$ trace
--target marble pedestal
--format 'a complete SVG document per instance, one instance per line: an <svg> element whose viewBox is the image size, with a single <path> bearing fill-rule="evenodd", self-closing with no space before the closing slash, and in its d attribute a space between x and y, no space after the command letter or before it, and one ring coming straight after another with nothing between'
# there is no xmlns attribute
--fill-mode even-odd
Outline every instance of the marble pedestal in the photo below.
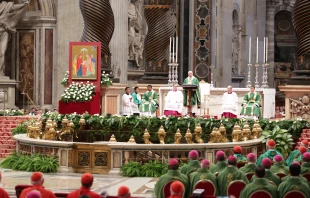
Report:
<svg viewBox="0 0 310 198"><path fill-rule="evenodd" d="M15 105L15 93L16 85L20 84L19 83L18 81L12 80L5 76L1 76L3 77L0 77L0 109L4 109L9 108L17 109L17 107Z"/></svg>

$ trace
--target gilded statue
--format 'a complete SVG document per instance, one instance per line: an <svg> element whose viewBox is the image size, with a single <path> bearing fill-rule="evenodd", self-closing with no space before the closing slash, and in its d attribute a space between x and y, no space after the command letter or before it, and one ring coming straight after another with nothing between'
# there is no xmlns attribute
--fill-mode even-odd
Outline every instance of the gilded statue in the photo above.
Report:
<svg viewBox="0 0 310 198"><path fill-rule="evenodd" d="M45 132L42 139L47 140L55 140L56 134L56 132L54 128L52 127L51 126L48 130L48 131Z"/></svg>
<svg viewBox="0 0 310 198"><path fill-rule="evenodd" d="M219 131L221 134L222 138L221 142L229 142L229 141L226 135L226 129L223 124L222 122L219 129Z"/></svg>
<svg viewBox="0 0 310 198"><path fill-rule="evenodd" d="M220 143L222 140L222 136L219 130L217 129L219 128L214 127L210 135L210 139L209 143Z"/></svg>
<svg viewBox="0 0 310 198"><path fill-rule="evenodd" d="M249 124L246 122L244 125L243 129L242 130L243 141L245 141L250 140L250 136L251 132Z"/></svg>
<svg viewBox="0 0 310 198"><path fill-rule="evenodd" d="M232 134L232 138L233 142L238 142L243 140L242 133L242 132L239 125L237 124L239 123L235 123L235 126L234 126Z"/></svg>
<svg viewBox="0 0 310 198"><path fill-rule="evenodd" d="M262 130L258 122L259 121L256 121L253 126L252 132L251 139L256 139L260 138L262 131Z"/></svg>
<svg viewBox="0 0 310 198"><path fill-rule="evenodd" d="M185 137L187 144L193 144L194 142L192 140L192 134L189 128L188 128L186 132Z"/></svg>
<svg viewBox="0 0 310 198"><path fill-rule="evenodd" d="M199 143L204 143L201 137L202 135L202 129L200 123L198 123L195 128L194 132L195 134L195 138L198 144Z"/></svg>
<svg viewBox="0 0 310 198"><path fill-rule="evenodd" d="M152 144L152 142L150 142L149 137L150 139L150 135L147 129L146 128L143 136L144 142L146 144Z"/></svg>
<svg viewBox="0 0 310 198"><path fill-rule="evenodd" d="M164 140L166 135L166 133L163 127L164 126L161 126L157 133L158 135L159 141L160 139L160 144L165 144Z"/></svg>
<svg viewBox="0 0 310 198"><path fill-rule="evenodd" d="M109 142L117 142L116 138L115 137L113 133L110 138Z"/></svg>
<svg viewBox="0 0 310 198"><path fill-rule="evenodd" d="M128 142L129 143L137 144L136 143L136 142L133 135L132 134Z"/></svg>
<svg viewBox="0 0 310 198"><path fill-rule="evenodd" d="M174 141L175 139L174 144L180 144L182 139L182 134L181 134L179 129L178 128L175 134L174 139Z"/></svg>
<svg viewBox="0 0 310 198"><path fill-rule="evenodd" d="M27 130L27 137L32 138L34 138L34 135L33 131L32 127L33 129L32 125L28 125Z"/></svg>
<svg viewBox="0 0 310 198"><path fill-rule="evenodd" d="M60 139L66 141L72 141L74 132L74 125L72 121L69 122L69 121L65 116L62 121L62 128L59 133L60 133L59 136Z"/></svg>

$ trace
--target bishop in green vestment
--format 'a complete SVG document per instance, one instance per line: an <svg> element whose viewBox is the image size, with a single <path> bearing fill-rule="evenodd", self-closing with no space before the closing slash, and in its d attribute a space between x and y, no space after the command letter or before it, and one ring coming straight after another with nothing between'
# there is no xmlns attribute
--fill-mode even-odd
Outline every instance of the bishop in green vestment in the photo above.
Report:
<svg viewBox="0 0 310 198"><path fill-rule="evenodd" d="M256 166L257 168L255 161L256 163L256 157L254 153L249 153L247 156L247 158L248 164L247 164L244 166L238 169L241 171L245 173L249 173L250 172L254 173L256 169Z"/></svg>
<svg viewBox="0 0 310 198"><path fill-rule="evenodd" d="M308 198L310 197L310 190L309 185L308 185L302 181L300 177L299 177L301 169L300 165L296 164L292 164L289 168L289 171L291 176L284 182L279 185L278 190L278 197L284 197L284 195L288 192L292 190L296 190L301 192Z"/></svg>
<svg viewBox="0 0 310 198"><path fill-rule="evenodd" d="M256 116L254 117L260 118L261 116L261 109L260 111L261 103L261 97L259 93L255 92L255 87L253 86L250 87L250 92L245 95L243 100L242 107L240 114L240 115L247 116L252 116L250 117Z"/></svg>
<svg viewBox="0 0 310 198"><path fill-rule="evenodd" d="M219 172L218 177L218 181L219 195L222 196L227 196L227 189L229 184L233 181L237 180L241 180L248 184L248 180L244 172L241 171L236 167L237 163L237 159L233 156L229 156L228 161L228 165L223 171Z"/></svg>
<svg viewBox="0 0 310 198"><path fill-rule="evenodd" d="M282 154L276 150L275 149L276 145L275 141L271 139L266 142L266 146L268 150L265 153L261 154L256 163L257 165L261 165L262 163L262 159L267 158L268 158L273 161L273 158L277 155L281 155L283 159L283 157Z"/></svg>
<svg viewBox="0 0 310 198"><path fill-rule="evenodd" d="M293 161L297 160L300 156L301 154L299 150L300 149L295 149L297 150L292 150L294 151L290 152L290 154L286 160L286 164L289 166L291 165ZM300 144L300 146L304 146L304 147L308 148L308 141L306 140L302 140ZM309 153L309 150L308 151Z"/></svg>
<svg viewBox="0 0 310 198"><path fill-rule="evenodd" d="M289 173L289 169L288 167L284 165L284 162L282 156L278 155L277 154L274 158L274 164L271 166L270 171L271 172L275 174L278 173L283 173L287 175Z"/></svg>
<svg viewBox="0 0 310 198"><path fill-rule="evenodd" d="M240 198L249 198L251 194L259 190L263 190L269 192L272 196L274 198L278 197L277 196L277 188L273 185L270 184L267 179L264 178L265 172L265 168L262 166L258 166L255 171L255 175L257 178L256 180L246 186L242 191L240 195Z"/></svg>
<svg viewBox="0 0 310 198"><path fill-rule="evenodd" d="M216 177L214 174L209 171L210 162L207 160L202 160L200 165L201 169L200 167L196 172L192 172L189 176L190 185L189 188L189 192L188 197L190 197L191 196L197 182L201 180L209 180L214 184L215 188L215 195L218 195L218 189Z"/></svg>
<svg viewBox="0 0 310 198"><path fill-rule="evenodd" d="M191 100L191 104L192 106L197 105L199 109L200 107L200 102L201 100L200 95L200 91L199 82L197 78L193 76L193 72L191 71L188 72L188 77L184 80L183 84L192 84L197 86L197 87L196 91L192 91ZM188 91L185 90L183 95L184 99L183 102L184 106L188 106Z"/></svg>
<svg viewBox="0 0 310 198"><path fill-rule="evenodd" d="M224 152L220 150L218 152L217 150L216 156L217 162L214 166L210 168L210 172L216 174L214 173L219 173L221 171L226 168L227 164L226 161L226 156Z"/></svg>
<svg viewBox="0 0 310 198"><path fill-rule="evenodd" d="M281 182L280 178L274 174L270 171L270 167L272 166L272 162L269 158L265 158L262 160L262 164L265 169L265 177L263 177L271 181L277 185L278 186ZM253 182L258 178L254 175L251 180L250 182L252 183Z"/></svg>
<svg viewBox="0 0 310 198"><path fill-rule="evenodd" d="M188 164L182 167L180 171L184 174L188 176L191 173L196 171L200 166L200 162L198 161L199 155L197 151L195 150L191 150L193 151L190 151L188 156L190 160Z"/></svg>
<svg viewBox="0 0 310 198"><path fill-rule="evenodd" d="M303 162L301 166L301 174L310 173L310 152L307 152L303 154Z"/></svg>
<svg viewBox="0 0 310 198"><path fill-rule="evenodd" d="M169 169L166 174L162 175L158 180L155 185L154 191L156 198L165 198L163 192L164 194L164 188L167 183L171 181L177 180L183 183L183 184L185 188L185 196L188 192L188 188L189 184L188 177L180 172L178 169L179 167L178 161L175 159L170 159L169 164Z"/></svg>
<svg viewBox="0 0 310 198"><path fill-rule="evenodd" d="M139 107L140 112L142 112L142 115L149 116L155 116L155 113L159 105L158 104L158 94L153 90L151 85L148 85L147 87L148 91L144 93L144 94L142 98L142 103Z"/></svg>

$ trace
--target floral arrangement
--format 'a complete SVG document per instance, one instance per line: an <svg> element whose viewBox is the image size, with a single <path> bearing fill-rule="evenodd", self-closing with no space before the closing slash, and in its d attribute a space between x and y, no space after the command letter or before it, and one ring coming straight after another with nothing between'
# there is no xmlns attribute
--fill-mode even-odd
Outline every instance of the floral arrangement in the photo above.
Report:
<svg viewBox="0 0 310 198"><path fill-rule="evenodd" d="M0 112L0 116L19 116L24 115L24 112L21 110L13 110L9 109L3 110L1 108Z"/></svg>
<svg viewBox="0 0 310 198"><path fill-rule="evenodd" d="M92 82L90 84L88 80L86 84L82 83L84 82L77 83L79 82L72 82L72 84L66 89L64 94L62 94L61 101L66 103L73 102L87 102L92 100L92 98L95 94L95 87Z"/></svg>
<svg viewBox="0 0 310 198"><path fill-rule="evenodd" d="M62 85L68 85L69 84L69 80L68 75L69 77L69 73L70 72L66 71L65 76L61 82Z"/></svg>
<svg viewBox="0 0 310 198"><path fill-rule="evenodd" d="M105 86L112 85L112 80L113 79L109 78L109 74L105 73L105 71L103 71L101 77L101 86Z"/></svg>

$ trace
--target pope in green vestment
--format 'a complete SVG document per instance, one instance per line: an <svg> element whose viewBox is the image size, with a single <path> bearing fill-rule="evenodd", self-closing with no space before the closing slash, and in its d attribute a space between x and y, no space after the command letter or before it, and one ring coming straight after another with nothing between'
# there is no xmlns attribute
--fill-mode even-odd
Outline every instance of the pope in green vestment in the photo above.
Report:
<svg viewBox="0 0 310 198"><path fill-rule="evenodd" d="M249 163L244 166L238 169L241 171L245 173L249 173L250 172L254 173L256 168L257 167L255 163Z"/></svg>
<svg viewBox="0 0 310 198"><path fill-rule="evenodd" d="M144 93L143 97L142 98L142 103L139 107L140 112L149 112L153 113L157 110L158 106L158 94L153 90L151 85L148 85L148 91Z"/></svg>
<svg viewBox="0 0 310 198"><path fill-rule="evenodd" d="M158 180L155 185L154 191L156 198L165 198L163 192L164 192L164 188L167 183L171 181L177 180L183 183L185 190L184 195L187 195L188 191L189 182L187 176L183 174L178 170L178 165L179 167L178 161L175 159L170 159L169 164L169 169L166 174L162 175Z"/></svg>
<svg viewBox="0 0 310 198"><path fill-rule="evenodd" d="M210 163L208 160L202 160L201 163L201 168L197 168L199 169L195 172L190 173L189 176L190 185L189 186L189 191L188 198L191 195L197 182L201 180L209 180L214 184L215 188L215 195L218 195L218 189L216 177L214 174L209 171L209 167Z"/></svg>
<svg viewBox="0 0 310 198"><path fill-rule="evenodd" d="M248 184L248 180L244 172L240 171L236 166L237 164L237 160L234 156L230 156L228 159L228 166L218 174L218 181L219 195L222 196L227 196L227 189L229 184L233 181L237 180L241 180Z"/></svg>
<svg viewBox="0 0 310 198"><path fill-rule="evenodd" d="M189 71L188 73L188 77L184 80L183 84L192 84L197 86L197 87L196 91L192 91L191 100L191 104L192 106L197 105L199 109L200 107L200 88L198 79L195 77L193 75L192 71ZM184 99L183 101L184 105L184 106L188 106L188 91L185 90L183 95Z"/></svg>
<svg viewBox="0 0 310 198"><path fill-rule="evenodd" d="M301 192L306 196L304 197L309 198L310 196L310 190L309 185L308 185L301 180L300 177L296 176L290 176L287 180L279 185L278 190L278 197L284 197L284 195L288 192L292 190L296 190Z"/></svg>
<svg viewBox="0 0 310 198"><path fill-rule="evenodd" d="M249 116L255 116L259 118L261 117L261 109L260 111L261 103L261 97L259 93L255 92L255 87L253 86L250 87L250 92L245 95L243 100L242 107L240 114L240 115Z"/></svg>

